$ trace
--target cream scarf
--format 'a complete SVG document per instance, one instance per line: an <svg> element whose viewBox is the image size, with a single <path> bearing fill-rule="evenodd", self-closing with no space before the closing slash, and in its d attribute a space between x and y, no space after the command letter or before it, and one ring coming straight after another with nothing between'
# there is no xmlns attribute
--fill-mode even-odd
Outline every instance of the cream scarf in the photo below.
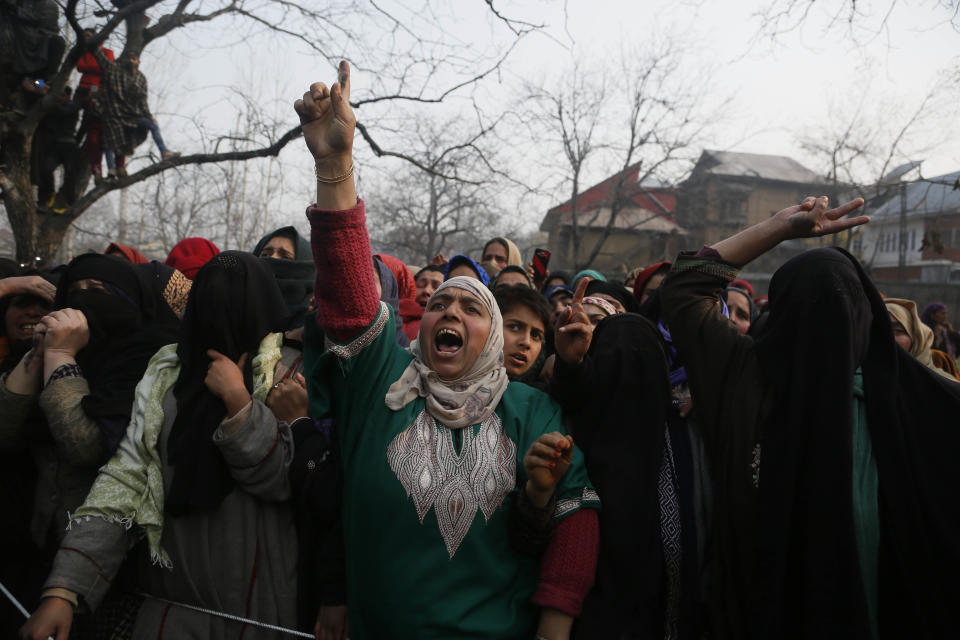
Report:
<svg viewBox="0 0 960 640"><path fill-rule="evenodd" d="M176 382L180 369L180 361L176 351L177 343L163 346L152 358L143 377L136 387L131 420L115 454L100 470L83 504L70 518L69 528L95 516L129 528L136 523L147 536L152 561L167 568L173 567L168 554L160 545L164 516L164 492L161 461L157 444L165 418L162 405L166 393ZM254 392L252 397L263 402L273 383L274 369L281 356L283 334L273 333L264 338L252 363Z"/></svg>
<svg viewBox="0 0 960 640"><path fill-rule="evenodd" d="M386 406L395 411L401 409L419 396L426 398L426 412L449 428L458 429L479 423L492 416L508 384L508 378L503 363L503 330L501 314L492 293L477 279L461 276L448 279L434 292L434 296L445 289L453 287L469 291L479 298L489 313L491 320L491 328L483 350L469 370L458 380L444 381L423 362L419 337L408 347L414 358L397 381L390 386L385 398ZM431 306L428 300L427 309Z"/></svg>

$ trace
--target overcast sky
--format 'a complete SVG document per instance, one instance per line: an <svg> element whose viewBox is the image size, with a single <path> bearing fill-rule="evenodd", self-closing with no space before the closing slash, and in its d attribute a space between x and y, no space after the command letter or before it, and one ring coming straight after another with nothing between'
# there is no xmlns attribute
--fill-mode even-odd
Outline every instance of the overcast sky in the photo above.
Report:
<svg viewBox="0 0 960 640"><path fill-rule="evenodd" d="M506 15L545 25L542 31L523 38L500 72L468 92L489 109L515 105L517 87L524 81L559 78L575 58L597 66L615 58L622 50L660 38L674 38L686 51L689 70L708 71L712 86L703 116L717 119L703 140L703 147L794 156L813 170L823 171L798 141L853 111L859 103L872 126L895 128L938 80L950 86L932 106L936 113L907 142L928 177L960 169L960 134L956 110L960 77L960 34L951 22L952 10L937 0L857 1L860 14L852 26L833 17L820 1L798 28L773 38L763 32L757 12L771 3L762 1L689 2L639 0L498 1L494 5ZM222 131L236 120L237 88L293 125L295 120L290 104L313 79L332 80L334 69L305 46L246 29L236 33L224 22L181 30L150 47L142 57L142 68L150 79L157 113L170 147L190 153L197 145L195 128L184 115L200 114L210 129ZM434 15L448 35L495 58L511 39L503 24L489 14L483 2L434 2ZM310 163L301 141L296 141L280 155L288 180L281 206L285 220L303 227L302 206L311 198ZM355 25L359 38L337 44L349 59L359 58L365 38L381 42L385 33L376 25ZM425 22L422 2L381 1L379 6L409 17L414 29ZM363 176L368 186L397 165L364 152ZM561 199L562 190L553 195L543 195L525 204L528 225L536 226L545 209ZM366 107L357 114L363 121L386 122L396 113L385 107ZM369 70L354 73L355 96L363 95L374 83ZM600 180L616 168L599 164L587 168L587 180ZM466 108L468 91L462 91L443 108L453 112ZM537 182L538 163L526 162L516 173ZM725 98L730 100L721 114L710 111ZM402 105L405 118L416 106ZM390 143L400 138L383 134Z"/></svg>

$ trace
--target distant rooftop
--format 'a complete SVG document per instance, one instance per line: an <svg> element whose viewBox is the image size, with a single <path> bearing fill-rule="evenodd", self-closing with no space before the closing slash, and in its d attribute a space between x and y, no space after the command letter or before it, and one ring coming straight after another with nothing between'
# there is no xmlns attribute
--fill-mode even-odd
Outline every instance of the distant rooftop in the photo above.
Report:
<svg viewBox="0 0 960 640"><path fill-rule="evenodd" d="M651 213L663 216L672 223L672 214L676 204L676 191L652 179L638 184L642 162L638 162L596 184L578 194L578 224L585 224L584 219L591 222L586 226L607 224L600 221L603 215L586 217L590 213L606 207L607 211L605 220L609 220L611 200L619 178L623 176L623 195L626 201L624 209L641 208L649 212L640 217L645 218ZM571 224L572 201L568 200L548 210L540 225L540 231L550 231L562 224ZM620 228L621 222L618 216L615 226ZM629 224L633 229L635 221Z"/></svg>
<svg viewBox="0 0 960 640"><path fill-rule="evenodd" d="M724 151L704 150L693 173L735 177L748 177L776 181L809 184L824 183L825 179L788 156L785 156Z"/></svg>
<svg viewBox="0 0 960 640"><path fill-rule="evenodd" d="M635 206L626 206L619 211L612 228L622 230L645 232L677 233L685 236L687 231L681 227L670 217L643 207ZM585 228L604 228L609 224L612 213L610 207L602 207L578 214L578 224ZM572 213L568 210L554 215L552 226L567 225L572 225Z"/></svg>
<svg viewBox="0 0 960 640"><path fill-rule="evenodd" d="M908 216L920 216L924 215L956 212L960 211L960 171L909 183L906 187L906 211ZM876 219L896 217L900 215L901 205L899 193L896 193L879 208L867 213Z"/></svg>

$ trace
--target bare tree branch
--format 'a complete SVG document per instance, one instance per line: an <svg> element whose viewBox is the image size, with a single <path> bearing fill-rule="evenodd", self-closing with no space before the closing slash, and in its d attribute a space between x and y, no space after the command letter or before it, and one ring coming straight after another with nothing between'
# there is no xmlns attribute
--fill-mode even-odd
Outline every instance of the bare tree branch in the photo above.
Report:
<svg viewBox="0 0 960 640"><path fill-rule="evenodd" d="M128 187L167 170L184 165L194 165L245 160L261 157L276 156L288 143L302 135L299 125L288 131L271 145L252 150L193 154L172 158L150 165L135 173L112 182L105 182L96 186L81 197L64 215L73 219L79 216L97 200L113 190Z"/></svg>

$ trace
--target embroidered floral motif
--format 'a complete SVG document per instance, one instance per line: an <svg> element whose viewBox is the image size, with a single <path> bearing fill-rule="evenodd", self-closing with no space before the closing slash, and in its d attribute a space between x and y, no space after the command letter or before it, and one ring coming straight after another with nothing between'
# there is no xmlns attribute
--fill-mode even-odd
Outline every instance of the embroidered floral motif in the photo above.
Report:
<svg viewBox="0 0 960 640"><path fill-rule="evenodd" d="M426 411L422 411L410 426L394 438L387 450L388 462L414 504L421 523L433 505L440 531L451 559L468 532L478 507L488 521L516 485L516 445L504 434L501 421L496 414L481 423L476 436L470 428L461 430L463 441L460 453L455 452L452 430L438 425Z"/></svg>

